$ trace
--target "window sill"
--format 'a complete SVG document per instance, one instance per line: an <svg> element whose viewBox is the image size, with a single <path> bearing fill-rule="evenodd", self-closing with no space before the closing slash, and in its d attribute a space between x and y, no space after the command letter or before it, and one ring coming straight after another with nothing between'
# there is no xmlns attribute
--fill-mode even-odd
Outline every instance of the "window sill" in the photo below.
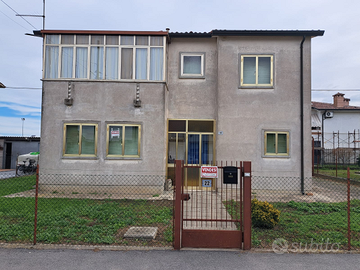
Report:
<svg viewBox="0 0 360 270"><path fill-rule="evenodd" d="M140 157L106 157L105 160L142 160L142 158Z"/></svg>
<svg viewBox="0 0 360 270"><path fill-rule="evenodd" d="M201 75L202 76L192 75L181 75L180 74L179 79L205 79L205 76Z"/></svg>
<svg viewBox="0 0 360 270"><path fill-rule="evenodd" d="M262 155L262 158L274 158L289 159L290 157L290 155L285 155L287 156L283 155Z"/></svg>
<svg viewBox="0 0 360 270"><path fill-rule="evenodd" d="M239 86L239 89L255 89L264 90L262 89L266 90L270 89L274 89L274 86Z"/></svg>
<svg viewBox="0 0 360 270"><path fill-rule="evenodd" d="M108 80L104 79L98 80L94 79L78 78L42 78L42 81L55 81L60 82L58 81L77 82L100 82L127 83L166 83L165 80L139 80L133 79L135 80L130 79L114 80Z"/></svg>
<svg viewBox="0 0 360 270"><path fill-rule="evenodd" d="M62 156L62 159L70 159L85 160L98 160L99 158L95 156L94 157L90 156Z"/></svg>

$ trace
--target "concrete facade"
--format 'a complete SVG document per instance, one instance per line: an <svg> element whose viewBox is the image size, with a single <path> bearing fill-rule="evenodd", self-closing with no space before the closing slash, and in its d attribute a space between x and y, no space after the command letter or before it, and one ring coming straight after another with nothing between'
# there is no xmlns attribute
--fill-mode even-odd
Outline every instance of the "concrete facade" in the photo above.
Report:
<svg viewBox="0 0 360 270"><path fill-rule="evenodd" d="M100 176L105 175L166 175L168 163L168 119L181 119L214 120L215 128L213 132L215 149L214 160L241 161L252 161L253 175L261 177L283 177L274 183L273 188L280 188L301 177L300 111L301 71L300 45L304 35L303 57L304 161L303 173L306 179L311 178L311 130L310 126L311 104L311 37L322 35L323 31L298 33L298 31L290 31L285 34L280 31L260 32L254 35L227 33L214 31L206 34L189 33L185 34L169 33L166 54L165 78L162 82L125 81L101 81L61 79L44 79L42 115L42 136L40 169L42 174L68 174ZM140 158L106 158L106 126L110 123L128 123L141 125ZM64 123L91 123L98 123L97 157L63 157ZM273 56L273 83L271 87L240 87L240 55L263 55ZM264 156L264 135L266 131L283 131L289 134L289 154L285 156ZM204 75L200 78L184 78L180 77L181 53L198 53L204 56ZM135 107L133 103L138 87L140 91L141 107ZM72 106L65 105L64 101L68 96L69 83L73 102ZM104 185L124 185L110 177ZM160 180L148 185L156 186L159 192L165 184ZM43 183L51 184L51 180L44 178ZM78 183L87 184L86 180L78 179ZM310 179L304 185L308 186Z"/></svg>

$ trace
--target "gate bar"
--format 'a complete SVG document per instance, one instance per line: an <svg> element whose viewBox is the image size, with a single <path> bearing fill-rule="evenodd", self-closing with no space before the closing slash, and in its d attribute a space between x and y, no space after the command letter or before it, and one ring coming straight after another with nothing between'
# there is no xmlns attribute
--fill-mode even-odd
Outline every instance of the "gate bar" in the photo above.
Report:
<svg viewBox="0 0 360 270"><path fill-rule="evenodd" d="M244 214L243 218L244 226L243 230L244 234L243 241L243 249L246 250L250 250L251 248L251 162L247 161L243 161L244 174L244 178L243 176L244 184L244 204L243 202L244 207L243 214Z"/></svg>
<svg viewBox="0 0 360 270"><path fill-rule="evenodd" d="M180 160L175 160L175 212L174 233L174 249L176 250L180 250L181 246L181 222L182 224L181 215L181 208L182 202L181 198L182 184L182 175L183 171L182 166L182 161Z"/></svg>

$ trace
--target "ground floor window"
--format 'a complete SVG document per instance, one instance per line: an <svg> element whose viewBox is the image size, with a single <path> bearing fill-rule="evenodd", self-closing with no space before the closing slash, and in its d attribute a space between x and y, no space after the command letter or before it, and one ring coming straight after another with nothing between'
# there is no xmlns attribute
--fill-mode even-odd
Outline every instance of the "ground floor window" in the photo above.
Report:
<svg viewBox="0 0 360 270"><path fill-rule="evenodd" d="M140 125L118 124L107 124L107 157L140 157L140 134L141 129Z"/></svg>
<svg viewBox="0 0 360 270"><path fill-rule="evenodd" d="M289 156L289 132L266 131L265 131L264 134L264 142L265 146L264 147L265 151L264 152L265 156Z"/></svg>
<svg viewBox="0 0 360 270"><path fill-rule="evenodd" d="M98 126L97 124L81 123L65 123L64 126L64 131L63 154L65 156L97 156L97 138Z"/></svg>

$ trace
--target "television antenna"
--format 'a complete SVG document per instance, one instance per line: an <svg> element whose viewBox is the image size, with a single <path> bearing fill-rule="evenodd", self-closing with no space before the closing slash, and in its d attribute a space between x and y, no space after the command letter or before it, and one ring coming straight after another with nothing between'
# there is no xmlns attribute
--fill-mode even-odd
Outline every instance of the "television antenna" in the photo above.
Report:
<svg viewBox="0 0 360 270"><path fill-rule="evenodd" d="M43 19L43 25L42 30L46 29L45 28L45 0L43 0L43 13L42 15L26 14L16 14L16 16L25 17L42 17ZM31 34L26 34L29 35L33 35Z"/></svg>

